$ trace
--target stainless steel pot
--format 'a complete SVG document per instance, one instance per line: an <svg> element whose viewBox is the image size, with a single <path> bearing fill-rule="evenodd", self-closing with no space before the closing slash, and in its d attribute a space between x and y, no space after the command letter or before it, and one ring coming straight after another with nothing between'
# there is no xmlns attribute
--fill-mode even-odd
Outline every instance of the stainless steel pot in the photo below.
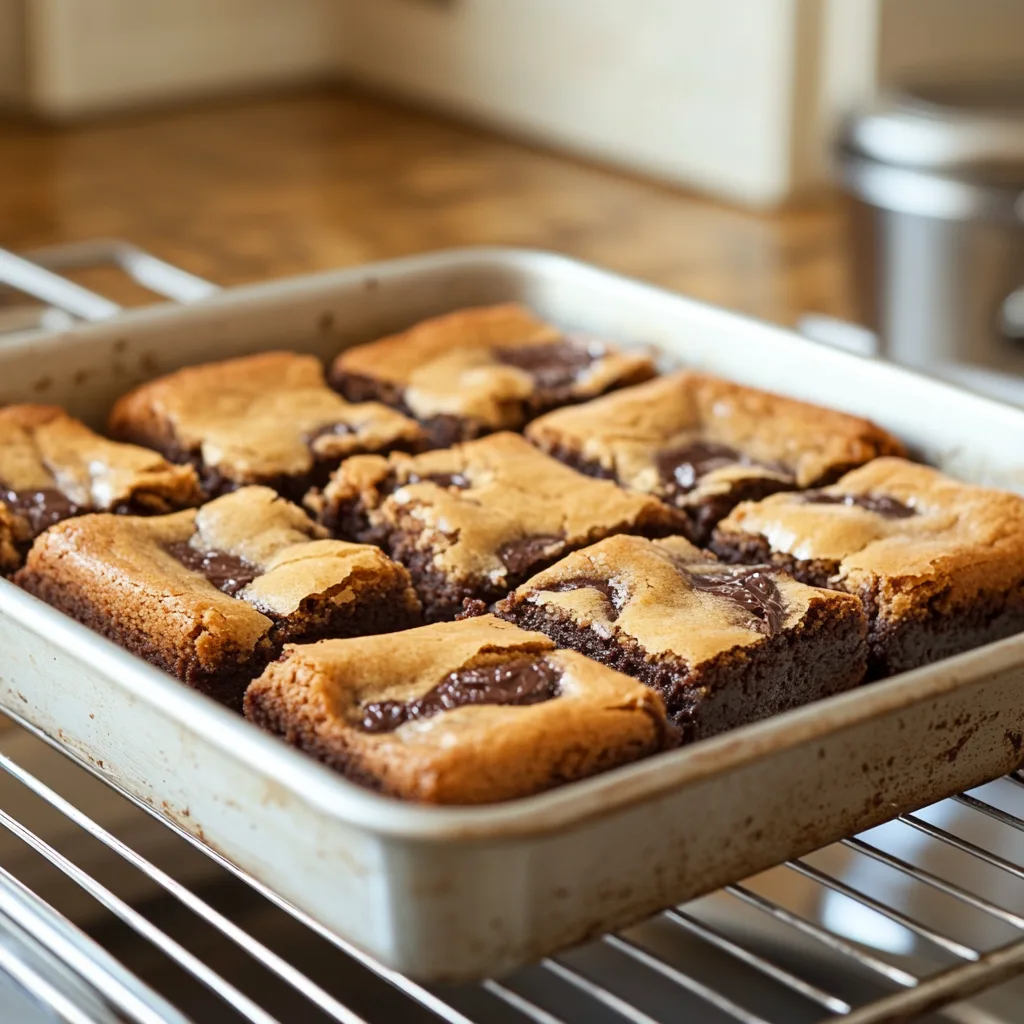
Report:
<svg viewBox="0 0 1024 1024"><path fill-rule="evenodd" d="M878 333L882 354L898 362L929 368L948 363L969 364L1024 375L1024 84L951 88L922 87L885 97L875 107L848 121L840 146L841 177L851 196L854 291L858 321Z"/></svg>

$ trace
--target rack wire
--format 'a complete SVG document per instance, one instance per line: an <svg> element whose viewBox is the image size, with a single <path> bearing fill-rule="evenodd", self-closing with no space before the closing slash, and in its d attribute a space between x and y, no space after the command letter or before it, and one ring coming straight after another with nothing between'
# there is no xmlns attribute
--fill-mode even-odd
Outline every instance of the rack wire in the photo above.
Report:
<svg viewBox="0 0 1024 1024"><path fill-rule="evenodd" d="M0 875L0 967L60 1021L159 1024L233 1020L264 1024L321 1021L367 1024L395 1021L640 1024L685 1020L766 1024L836 1021L861 1024L917 1019L983 1024L1024 1019L1024 987L1009 981L1024 970L1024 778L1017 775L923 810L690 904L668 910L644 924L545 960L508 977L460 987L423 986L390 970L327 931L154 810L101 780L90 767L34 737L22 735L17 758L0 752L0 831L23 855L4 854Z"/></svg>

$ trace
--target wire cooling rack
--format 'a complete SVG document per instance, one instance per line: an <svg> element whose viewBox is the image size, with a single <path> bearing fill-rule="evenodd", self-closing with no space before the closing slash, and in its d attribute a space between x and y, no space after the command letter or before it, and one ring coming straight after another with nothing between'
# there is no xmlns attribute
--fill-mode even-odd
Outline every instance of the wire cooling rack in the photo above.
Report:
<svg viewBox="0 0 1024 1024"><path fill-rule="evenodd" d="M912 1019L988 1024L1024 1021L1024 984L1009 982L1024 966L1024 779L1012 776L873 830L615 934L504 977L469 986L426 987L394 973L330 934L190 836L24 730L0 741L0 813L0 969L54 1019L79 1024L247 1021L262 1024L316 1021L546 1024L692 1021L782 1024L839 1020L859 1024Z"/></svg>

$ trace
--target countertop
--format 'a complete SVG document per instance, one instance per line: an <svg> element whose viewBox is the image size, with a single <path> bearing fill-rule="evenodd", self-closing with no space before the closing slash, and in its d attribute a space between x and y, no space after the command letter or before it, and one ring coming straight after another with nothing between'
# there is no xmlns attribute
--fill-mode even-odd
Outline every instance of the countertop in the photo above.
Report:
<svg viewBox="0 0 1024 1024"><path fill-rule="evenodd" d="M13 119L0 120L0 246L16 250L93 237L122 237L219 284L227 285L348 265L429 250L485 243L556 250L766 319L791 325L803 311L848 316L840 205L833 199L774 214L753 214L365 96L323 91L279 98L224 101L172 112L139 114L58 129ZM77 277L127 303L143 298L107 272L88 272Z"/></svg>

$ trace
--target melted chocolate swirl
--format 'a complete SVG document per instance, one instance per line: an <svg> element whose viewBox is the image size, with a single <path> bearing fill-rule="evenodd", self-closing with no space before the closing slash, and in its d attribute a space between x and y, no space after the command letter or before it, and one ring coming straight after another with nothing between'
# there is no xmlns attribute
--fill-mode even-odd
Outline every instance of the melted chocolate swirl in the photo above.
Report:
<svg viewBox="0 0 1024 1024"><path fill-rule="evenodd" d="M421 483L432 483L439 487L462 490L471 487L471 481L465 474L457 472L447 473L419 474L411 471L405 481L405 485L413 485Z"/></svg>
<svg viewBox="0 0 1024 1024"><path fill-rule="evenodd" d="M536 535L516 539L502 544L497 554L510 574L521 576L534 568L537 564L558 556L563 548L565 537L558 535Z"/></svg>
<svg viewBox="0 0 1024 1024"><path fill-rule="evenodd" d="M331 437L350 436L354 435L358 432L352 425L342 422L336 422L334 423L325 425L314 430L305 436L305 440L306 444L312 446L315 441L324 437Z"/></svg>
<svg viewBox="0 0 1024 1024"><path fill-rule="evenodd" d="M618 617L627 600L627 595L620 590L616 589L609 580L595 577L579 576L542 587L542 592L566 592L589 588L599 592L604 599L608 613L608 618L613 621Z"/></svg>
<svg viewBox="0 0 1024 1024"><path fill-rule="evenodd" d="M255 579L260 573L259 569L238 557L223 551L201 551L193 547L188 541L171 544L166 550L185 567L202 575L215 587L230 596L235 596Z"/></svg>
<svg viewBox="0 0 1024 1024"><path fill-rule="evenodd" d="M696 440L658 452L655 458L656 469L670 494L684 494L694 489L702 477L716 470L735 465L759 468L791 476L789 470L778 464L770 464L757 461L730 446L716 442Z"/></svg>
<svg viewBox="0 0 1024 1024"><path fill-rule="evenodd" d="M831 494L820 491L807 491L802 497L803 502L815 504L831 504L862 508L887 518L908 518L918 514L915 509L894 498L884 495L846 494Z"/></svg>
<svg viewBox="0 0 1024 1024"><path fill-rule="evenodd" d="M468 705L531 705L557 697L560 693L561 671L549 661L521 658L505 663L455 671L418 699L411 701L380 701L363 705L361 726L366 732L377 733L390 732L406 722L431 717L441 712Z"/></svg>
<svg viewBox="0 0 1024 1024"><path fill-rule="evenodd" d="M781 630L785 617L785 604L769 566L733 567L719 573L706 572L700 573L686 571L686 575L695 589L728 598L750 613L750 627L771 636Z"/></svg>
<svg viewBox="0 0 1024 1024"><path fill-rule="evenodd" d="M546 344L499 347L494 350L494 356L500 362L528 373L533 379L535 387L546 390L571 387L592 364L606 355L606 348L598 342L589 342L568 338L562 338L554 342Z"/></svg>
<svg viewBox="0 0 1024 1024"><path fill-rule="evenodd" d="M30 491L18 491L0 486L0 501L13 513L25 519L28 523L32 537L37 536L53 525L68 518L82 514L89 510L73 502L64 494L56 488L47 488Z"/></svg>

